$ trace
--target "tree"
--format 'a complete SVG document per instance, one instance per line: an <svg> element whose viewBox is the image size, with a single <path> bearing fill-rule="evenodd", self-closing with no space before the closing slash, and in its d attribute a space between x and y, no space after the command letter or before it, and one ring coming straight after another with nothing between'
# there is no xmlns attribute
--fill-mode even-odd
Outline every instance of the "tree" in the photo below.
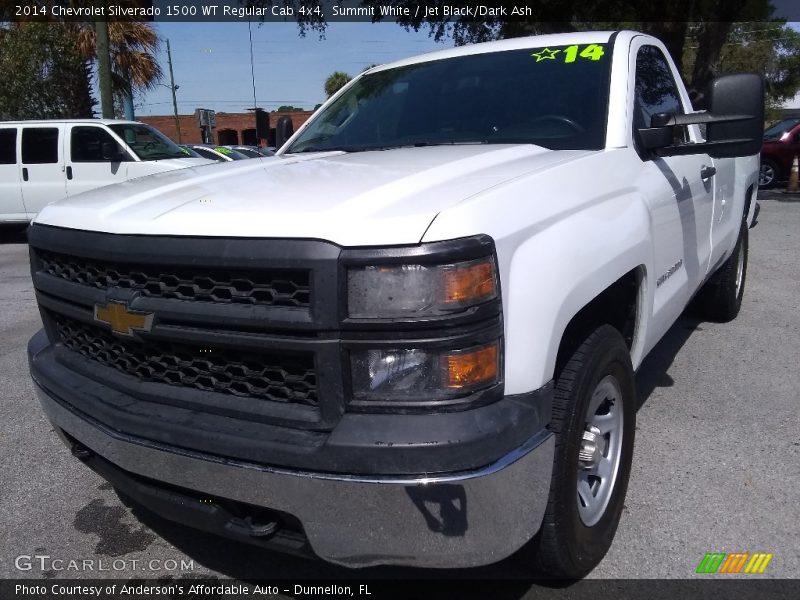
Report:
<svg viewBox="0 0 800 600"><path fill-rule="evenodd" d="M726 40L721 46L719 52L712 58L702 55L702 50L694 31L690 31L684 58L685 71L688 78L699 80L703 78L710 79L719 73L756 71L764 75L767 110L774 117L778 106L792 98L800 87L800 33L780 22L747 22L729 24Z"/></svg>
<svg viewBox="0 0 800 600"><path fill-rule="evenodd" d="M340 71L336 71L327 78L324 84L324 90L328 98L332 96L352 79L347 73Z"/></svg>
<svg viewBox="0 0 800 600"><path fill-rule="evenodd" d="M123 97L154 88L163 75L155 56L161 43L151 23L132 21L109 21L109 49L111 57L112 75L112 89L116 103L121 103ZM96 34L93 26L87 22L79 26L76 42L76 46L81 55L90 61L96 60Z"/></svg>
<svg viewBox="0 0 800 600"><path fill-rule="evenodd" d="M527 35L601 29L636 29L657 37L664 43L678 67L687 77L687 84L693 95L701 98L707 85L716 73L712 66L717 64L735 22L761 22L769 19L774 10L770 0L672 0L668 2L642 2L638 0L596 0L589 2L574 0L529 0L525 5L531 9L531 17L510 17L517 2L504 0L493 5L505 9L506 17L499 13L479 20L469 16L445 16L441 7L436 18L425 20L423 12L414 10L415 0L393 0L390 4L408 8L408 17L398 19L398 23L408 29L418 30L427 27L431 36L438 40L450 37L459 45ZM685 49L689 41L695 45L695 57L688 69L684 68ZM379 15L378 6L386 3L379 0L367 0ZM432 2L432 6L447 2ZM319 26L313 23L306 26Z"/></svg>
<svg viewBox="0 0 800 600"><path fill-rule="evenodd" d="M91 97L89 65L75 47L76 26L70 23L23 22L0 27L0 88L0 119L13 119L90 118L93 113L92 107L97 102Z"/></svg>
<svg viewBox="0 0 800 600"><path fill-rule="evenodd" d="M665 45L679 69L683 73L692 96L702 103L704 91L713 77L736 62L733 55L750 57L745 62L766 77L768 98L774 103L778 97L791 97L800 84L790 73L798 73L797 49L792 41L787 48L786 38L794 38L794 31L771 18L775 10L772 0L671 0L667 2L643 2L639 0L528 0L523 6L530 11L530 16L514 16L514 9L523 5L513 0L501 0L490 5L496 11L483 17L445 15L443 5L455 6L459 3L448 0L430 0L423 11L418 10L418 0L362 0L361 6L372 6L375 15L373 21L382 21L381 7L391 6L405 9L407 16L394 19L400 26L418 31L426 26L436 41L450 38L458 45L529 35L598 29L637 29L659 38ZM773 39L762 38L759 42L740 39L742 22L748 26L759 25L780 27ZM301 37L310 29L324 37L326 23L319 14L300 13L296 10ZM758 61L762 48L769 48L772 53L771 60ZM274 0L253 0L256 5L271 5ZM299 5L299 0L283 0L283 4ZM730 47L738 44L740 51L732 54ZM429 9L438 9L432 18Z"/></svg>
<svg viewBox="0 0 800 600"><path fill-rule="evenodd" d="M304 111L304 109L300 107L296 107L289 105L280 105L276 110L276 112L300 112Z"/></svg>

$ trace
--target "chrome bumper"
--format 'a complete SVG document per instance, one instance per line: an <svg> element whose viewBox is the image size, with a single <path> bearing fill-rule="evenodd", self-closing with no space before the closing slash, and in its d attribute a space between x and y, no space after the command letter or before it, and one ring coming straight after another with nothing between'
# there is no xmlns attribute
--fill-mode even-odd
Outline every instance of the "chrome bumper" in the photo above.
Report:
<svg viewBox="0 0 800 600"><path fill-rule="evenodd" d="M213 457L120 434L65 406L35 383L37 395L50 421L100 456L127 472L195 491L289 513L299 519L312 550L323 559L352 568L384 564L447 568L478 566L500 561L524 545L539 529L547 503L555 440L549 432L535 437L495 463L477 470L443 475L406 477L352 476L293 471Z"/></svg>

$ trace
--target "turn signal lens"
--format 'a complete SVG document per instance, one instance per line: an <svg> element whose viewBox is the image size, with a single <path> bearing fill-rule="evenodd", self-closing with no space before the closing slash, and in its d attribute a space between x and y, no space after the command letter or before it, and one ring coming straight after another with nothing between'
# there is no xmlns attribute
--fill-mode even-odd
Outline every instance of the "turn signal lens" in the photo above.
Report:
<svg viewBox="0 0 800 600"><path fill-rule="evenodd" d="M456 265L444 271L443 292L443 304L471 305L496 297L496 281L493 261L488 257L480 260Z"/></svg>
<svg viewBox="0 0 800 600"><path fill-rule="evenodd" d="M443 357L444 366L443 381L444 387L458 389L468 387L477 387L497 380L499 367L498 354L498 343L494 342L490 345L481 348L450 354Z"/></svg>

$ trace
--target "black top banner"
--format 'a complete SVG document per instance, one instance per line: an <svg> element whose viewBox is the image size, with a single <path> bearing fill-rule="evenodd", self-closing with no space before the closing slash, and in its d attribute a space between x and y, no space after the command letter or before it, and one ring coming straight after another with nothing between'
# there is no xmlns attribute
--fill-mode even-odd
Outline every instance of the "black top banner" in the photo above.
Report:
<svg viewBox="0 0 800 600"><path fill-rule="evenodd" d="M532 21L554 23L622 23L629 21L670 22L700 22L767 21L771 20L800 21L800 0L668 0L643 9L639 0L544 0L486 2L482 3L448 0L184 0L2 0L0 20L16 22L25 21L94 21L101 20L173 22L303 22L307 23L388 21L414 25L435 22L495 22Z"/></svg>

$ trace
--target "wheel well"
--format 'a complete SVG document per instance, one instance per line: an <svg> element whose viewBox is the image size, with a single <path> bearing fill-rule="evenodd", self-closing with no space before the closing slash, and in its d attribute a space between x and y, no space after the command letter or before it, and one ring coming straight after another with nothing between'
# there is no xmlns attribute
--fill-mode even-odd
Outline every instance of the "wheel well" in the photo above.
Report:
<svg viewBox="0 0 800 600"><path fill-rule="evenodd" d="M746 192L746 196L743 217L745 220L749 217L750 208L754 194L754 184L748 187Z"/></svg>
<svg viewBox="0 0 800 600"><path fill-rule="evenodd" d="M638 297L644 273L643 267L637 267L624 275L610 285L578 312L569 322L562 337L557 354L555 376L559 373L568 360L586 338L601 325L608 324L616 328L622 335L630 351L635 338L639 306Z"/></svg>

